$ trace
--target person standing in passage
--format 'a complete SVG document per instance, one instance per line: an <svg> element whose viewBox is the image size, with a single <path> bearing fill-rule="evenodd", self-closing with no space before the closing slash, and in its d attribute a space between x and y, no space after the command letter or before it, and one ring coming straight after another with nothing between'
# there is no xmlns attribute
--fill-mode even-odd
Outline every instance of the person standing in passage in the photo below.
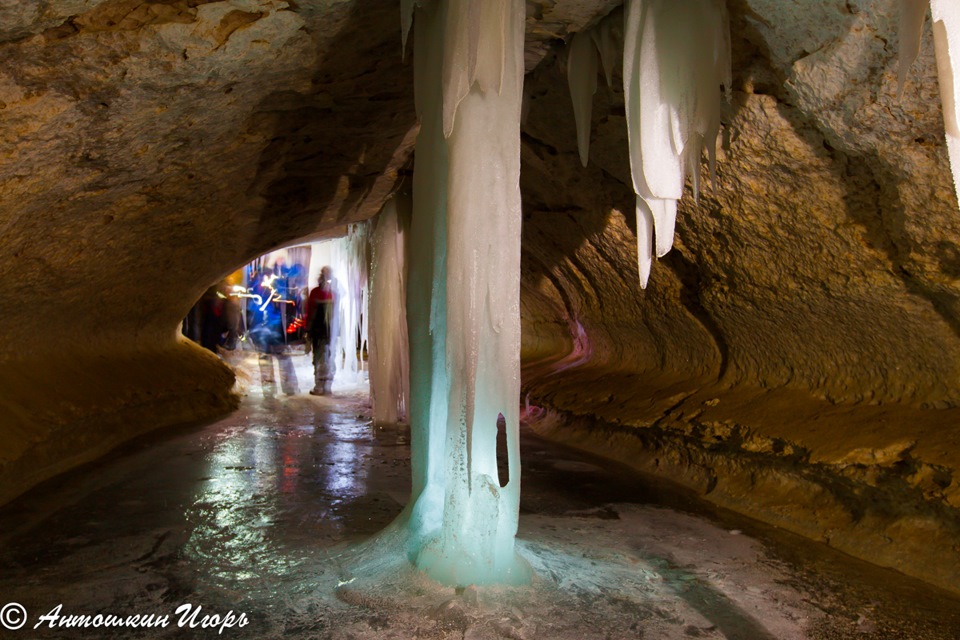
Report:
<svg viewBox="0 0 960 640"><path fill-rule="evenodd" d="M310 292L306 305L305 322L308 342L312 346L315 381L315 387L309 393L313 395L329 395L336 370L335 345L338 333L338 292L337 283L330 266L324 266L321 270L318 286Z"/></svg>

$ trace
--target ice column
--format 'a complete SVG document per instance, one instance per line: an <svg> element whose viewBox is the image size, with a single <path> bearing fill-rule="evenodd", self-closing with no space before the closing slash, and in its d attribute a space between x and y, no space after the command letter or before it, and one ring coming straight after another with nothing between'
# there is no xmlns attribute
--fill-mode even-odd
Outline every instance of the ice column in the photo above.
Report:
<svg viewBox="0 0 960 640"><path fill-rule="evenodd" d="M632 177L636 195L638 257L641 286L646 287L654 255L661 257L672 248L677 202L682 196L686 172L691 174L695 198L698 192L700 157L705 146L709 154L711 174L715 172L715 144L720 125L721 85L730 88L729 28L724 0L692 0L679 4L672 0L625 0L623 76Z"/></svg>
<svg viewBox="0 0 960 640"><path fill-rule="evenodd" d="M387 201L379 215L371 239L372 250L370 282L368 354L370 387L374 422L378 424L396 424L406 417L409 400L409 371L406 305L406 224L401 223L397 196ZM409 213L409 203L404 199L402 209Z"/></svg>
<svg viewBox="0 0 960 640"><path fill-rule="evenodd" d="M410 321L414 491L411 555L419 568L443 583L459 585L526 581L530 571L514 549L519 507L519 364L520 342L519 303L520 250L519 129L522 90L525 5L523 0L442 0L427 4L416 13L415 86L421 129L417 143L414 189L413 238L408 315ZM501 414L506 420L509 482L501 488L497 479L497 420Z"/></svg>
<svg viewBox="0 0 960 640"><path fill-rule="evenodd" d="M960 201L960 110L960 67L960 4L955 0L928 0L933 21L933 34L946 139L955 191ZM927 0L901 0L899 89L901 94L909 67L919 52L921 38L927 5Z"/></svg>

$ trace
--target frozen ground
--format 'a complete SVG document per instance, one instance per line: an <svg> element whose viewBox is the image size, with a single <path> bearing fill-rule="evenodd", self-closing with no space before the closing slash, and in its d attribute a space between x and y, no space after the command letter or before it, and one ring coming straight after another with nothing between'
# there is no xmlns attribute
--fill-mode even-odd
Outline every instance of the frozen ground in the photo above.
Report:
<svg viewBox="0 0 960 640"><path fill-rule="evenodd" d="M878 570L780 532L710 510L685 493L653 483L614 464L562 449L524 433L520 549L536 572L534 584L520 588L442 588L410 571L391 534L377 536L400 512L409 492L409 434L405 428L373 428L363 386L337 385L335 399L307 396L311 374L306 357L291 358L301 393L285 396L277 384L264 390L255 356L236 354L245 400L239 410L214 424L185 427L141 439L104 460L49 482L0 511L0 607L16 601L27 610L27 624L17 632L0 628L3 638L472 638L575 639L600 638L789 640L806 638L953 639L960 637L960 608L955 600L892 572ZM60 605L60 615L170 615L166 628L33 628L40 619ZM183 604L203 607L195 622L210 614L244 614L246 626L185 630L173 612ZM18 622L17 609L0 610L0 622Z"/></svg>

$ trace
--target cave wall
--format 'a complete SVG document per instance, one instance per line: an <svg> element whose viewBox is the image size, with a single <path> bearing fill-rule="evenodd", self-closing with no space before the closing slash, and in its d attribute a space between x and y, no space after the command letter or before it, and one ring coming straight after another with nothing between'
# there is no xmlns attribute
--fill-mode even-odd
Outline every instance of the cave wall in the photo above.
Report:
<svg viewBox="0 0 960 640"><path fill-rule="evenodd" d="M957 308L958 213L943 136L930 26L902 99L897 98L897 5L893 2L740 2L730 2L735 67L732 99L724 115L717 183L682 201L674 249L654 265L648 289L639 290L623 98L618 79L608 88L602 80L595 99L590 164L585 170L578 161L564 50L545 60L528 77L529 106L524 133L524 286L530 342L524 371L533 428L553 438L612 457L694 488L710 501L954 590L960 582L960 457ZM543 345L562 343L567 350L551 359Z"/></svg>
<svg viewBox="0 0 960 640"><path fill-rule="evenodd" d="M409 158L416 131L409 68L400 58L396 5L380 2L284 2L276 0L85 0L30 2L2 0L0 8L0 277L6 284L0 305L0 462L0 503L32 485L148 429L220 415L236 404L231 370L178 335L181 320L207 287L259 254L299 238L319 237L376 214Z"/></svg>
<svg viewBox="0 0 960 640"><path fill-rule="evenodd" d="M682 201L674 250L655 264L648 289L639 289L622 91L601 82L594 104L590 166L580 167L566 79L564 40L617 8L618 0L532 0L528 2L526 106L522 138L524 386L542 434L614 457L695 488L709 500L947 587L960 585L960 433L958 427L960 220L948 168L929 25L902 100L896 90L897 0L730 0L735 86L724 117L717 183ZM232 374L216 359L178 337L179 321L207 286L264 251L298 240L334 234L347 223L370 218L409 175L416 130L410 63L400 58L399 3L371 0L0 0L0 275L6 284L0 316L0 502L147 429L213 416L233 407Z"/></svg>

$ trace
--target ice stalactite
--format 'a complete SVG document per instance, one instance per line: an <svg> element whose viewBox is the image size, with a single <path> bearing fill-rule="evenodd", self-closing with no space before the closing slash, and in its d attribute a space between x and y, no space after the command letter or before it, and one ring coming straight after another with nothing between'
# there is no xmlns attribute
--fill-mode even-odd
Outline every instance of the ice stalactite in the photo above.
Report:
<svg viewBox="0 0 960 640"><path fill-rule="evenodd" d="M569 47L567 66L568 82L572 99L577 133L578 148L581 164L586 168L588 161L593 98L597 88L597 78L599 62L597 49L590 32L581 32L574 35Z"/></svg>
<svg viewBox="0 0 960 640"><path fill-rule="evenodd" d="M927 7L929 6L933 23L933 34L945 133L955 192L960 202L960 110L960 36L960 4L955 0L901 0L899 91L902 93L909 67L918 54Z"/></svg>
<svg viewBox="0 0 960 640"><path fill-rule="evenodd" d="M623 18L622 11L619 7L605 17L600 23L590 30L590 34L596 45L602 65L607 86L613 86L613 72L622 44L622 28Z"/></svg>
<svg viewBox="0 0 960 640"><path fill-rule="evenodd" d="M622 38L622 13L617 9L594 27L577 33L572 37L568 51L567 72L568 82L574 109L579 154L582 165L586 167L588 163L593 97L597 88L597 76L599 65L602 64L607 85L611 87L613 80L613 70Z"/></svg>
<svg viewBox="0 0 960 640"><path fill-rule="evenodd" d="M368 349L369 377L374 423L379 424L396 424L405 419L409 405L409 369L406 306L406 248L409 202L400 195L387 201L379 215L371 239L372 250L370 279Z"/></svg>
<svg viewBox="0 0 960 640"><path fill-rule="evenodd" d="M672 246L677 204L683 193L685 175L691 174L695 198L698 194L700 157L705 147L709 153L711 176L715 174L715 146L720 127L721 85L729 89L731 83L729 29L724 0L692 0L680 6L670 0L627 0L624 33L623 76L631 167L634 189L637 196L638 258L641 286L646 287L654 255L661 258Z"/></svg>
<svg viewBox="0 0 960 640"><path fill-rule="evenodd" d="M530 569L514 550L519 508L519 364L520 342L519 301L520 254L519 129L522 90L525 7L523 0L442 0L428 3L417 11L414 56L416 102L421 125L416 151L408 313L411 347L412 507L409 512L410 554L416 565L439 582L458 585L527 581ZM501 414L506 421L509 482L501 487L497 479L497 422Z"/></svg>

